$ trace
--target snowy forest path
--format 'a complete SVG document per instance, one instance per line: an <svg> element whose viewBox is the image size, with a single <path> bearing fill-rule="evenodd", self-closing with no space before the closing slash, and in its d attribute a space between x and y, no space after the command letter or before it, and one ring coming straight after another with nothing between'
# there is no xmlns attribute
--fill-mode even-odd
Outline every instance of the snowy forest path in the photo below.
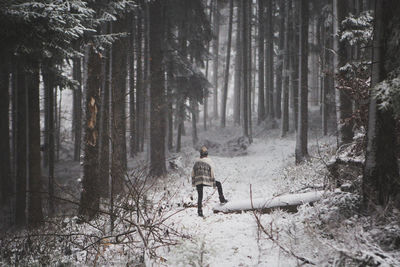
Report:
<svg viewBox="0 0 400 267"><path fill-rule="evenodd" d="M208 201L203 201L203 211L205 219L198 217L195 209L187 209L176 215L173 219L176 223L181 224L183 230L188 232L194 239L185 241L180 245L172 249L165 257L169 262L168 266L188 266L189 261L195 266L279 266L280 258L279 250L269 241L264 241L261 249L258 241L257 225L252 212L248 212L240 214L213 214L212 209L218 202L218 196L215 191L213 195ZM247 155L230 158L213 156L210 150L210 155L215 165L216 179L223 182L223 188L226 198L232 201L237 200L250 199L250 185L252 185L253 198L262 197L270 197L276 192L279 181L279 171L290 163L294 161L294 152L295 143L294 136L279 138L278 132L274 132L271 136L264 138L255 138L253 144L249 146ZM215 190L207 187L204 191L205 199ZM197 198L197 194L193 192L195 202Z"/></svg>

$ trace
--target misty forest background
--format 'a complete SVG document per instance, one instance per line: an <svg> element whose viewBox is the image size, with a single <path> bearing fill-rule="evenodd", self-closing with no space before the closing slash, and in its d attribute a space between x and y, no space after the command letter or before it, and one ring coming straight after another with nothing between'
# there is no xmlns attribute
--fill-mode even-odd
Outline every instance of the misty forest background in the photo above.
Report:
<svg viewBox="0 0 400 267"><path fill-rule="evenodd" d="M46 1L2 0L0 4L0 117L1 231L27 229L34 231L58 216L68 206L80 223L89 222L100 214L109 216L111 233L118 216L115 211L124 207L124 196L134 199L138 210L146 195L136 186L146 180L165 179L174 163L172 159L182 151L182 138L190 136L194 148L200 148L199 132L230 127L241 130L243 138L238 141L251 145L256 131L278 129L281 137L296 133L295 164L302 164L310 159L308 150L310 133L315 131L336 138L335 151L354 145L346 160L337 158L327 165L338 187L343 166L361 169L361 179L357 184L362 200L362 210L366 215L376 213L376 206L392 210L400 208L400 183L398 163L400 96L399 68L400 64L400 2L393 0L176 0L103 0L99 1L67 0ZM80 190L73 192L76 198L70 198L64 194L55 170L69 158L81 167ZM71 128L61 128L65 106L71 106ZM130 168L129 162L137 157L143 159L141 168ZM62 96L68 90L73 103L66 103ZM365 154L365 161L354 160L358 152Z"/></svg>

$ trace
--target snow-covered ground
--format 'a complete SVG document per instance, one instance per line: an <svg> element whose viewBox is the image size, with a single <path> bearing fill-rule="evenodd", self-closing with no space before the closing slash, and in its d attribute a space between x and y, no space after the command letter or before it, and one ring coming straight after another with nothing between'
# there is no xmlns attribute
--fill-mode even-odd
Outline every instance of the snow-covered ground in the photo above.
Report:
<svg viewBox="0 0 400 267"><path fill-rule="evenodd" d="M205 188L203 211L205 220L197 216L197 208L188 208L171 218L175 224L179 224L192 238L168 251L161 253L168 266L241 266L285 266L296 265L294 259L283 254L272 241L266 240L260 236L253 212L248 212L240 214L214 214L211 209L218 204L218 194L214 188ZM213 156L213 150L209 148L209 156L214 162L215 166L216 178L222 182L225 197L231 202L250 199L250 187L251 185L253 198L267 198L276 195L282 187L282 169L294 163L295 137L278 138L278 130L269 132L268 137L255 138L253 144L247 150L247 155L234 157ZM193 197L193 202L197 202L197 191L190 186L188 177L181 176L183 187L179 191L177 198L187 199L189 195ZM193 159L199 155L194 150L191 155ZM191 167L190 164L187 168L189 173Z"/></svg>

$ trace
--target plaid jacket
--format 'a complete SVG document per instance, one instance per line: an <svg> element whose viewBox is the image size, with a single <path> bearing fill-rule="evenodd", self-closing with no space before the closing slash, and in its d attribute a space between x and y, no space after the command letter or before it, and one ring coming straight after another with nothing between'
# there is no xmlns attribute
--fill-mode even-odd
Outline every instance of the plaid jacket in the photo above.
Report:
<svg viewBox="0 0 400 267"><path fill-rule="evenodd" d="M193 167L192 174L192 185L194 186L202 184L202 185L211 186L215 187L215 180L213 164L211 160L207 157L203 158L201 158L196 161Z"/></svg>

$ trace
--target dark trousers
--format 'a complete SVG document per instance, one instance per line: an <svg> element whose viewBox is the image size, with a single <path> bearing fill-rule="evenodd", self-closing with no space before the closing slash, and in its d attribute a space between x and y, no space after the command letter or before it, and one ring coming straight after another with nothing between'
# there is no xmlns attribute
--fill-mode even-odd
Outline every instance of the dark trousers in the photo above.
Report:
<svg viewBox="0 0 400 267"><path fill-rule="evenodd" d="M202 184L198 185L196 187L198 194L198 211L202 211L202 207L203 193L203 189L204 185ZM218 181L216 181L216 185L218 192L219 196L219 200L222 202L225 198L224 197L221 183Z"/></svg>

